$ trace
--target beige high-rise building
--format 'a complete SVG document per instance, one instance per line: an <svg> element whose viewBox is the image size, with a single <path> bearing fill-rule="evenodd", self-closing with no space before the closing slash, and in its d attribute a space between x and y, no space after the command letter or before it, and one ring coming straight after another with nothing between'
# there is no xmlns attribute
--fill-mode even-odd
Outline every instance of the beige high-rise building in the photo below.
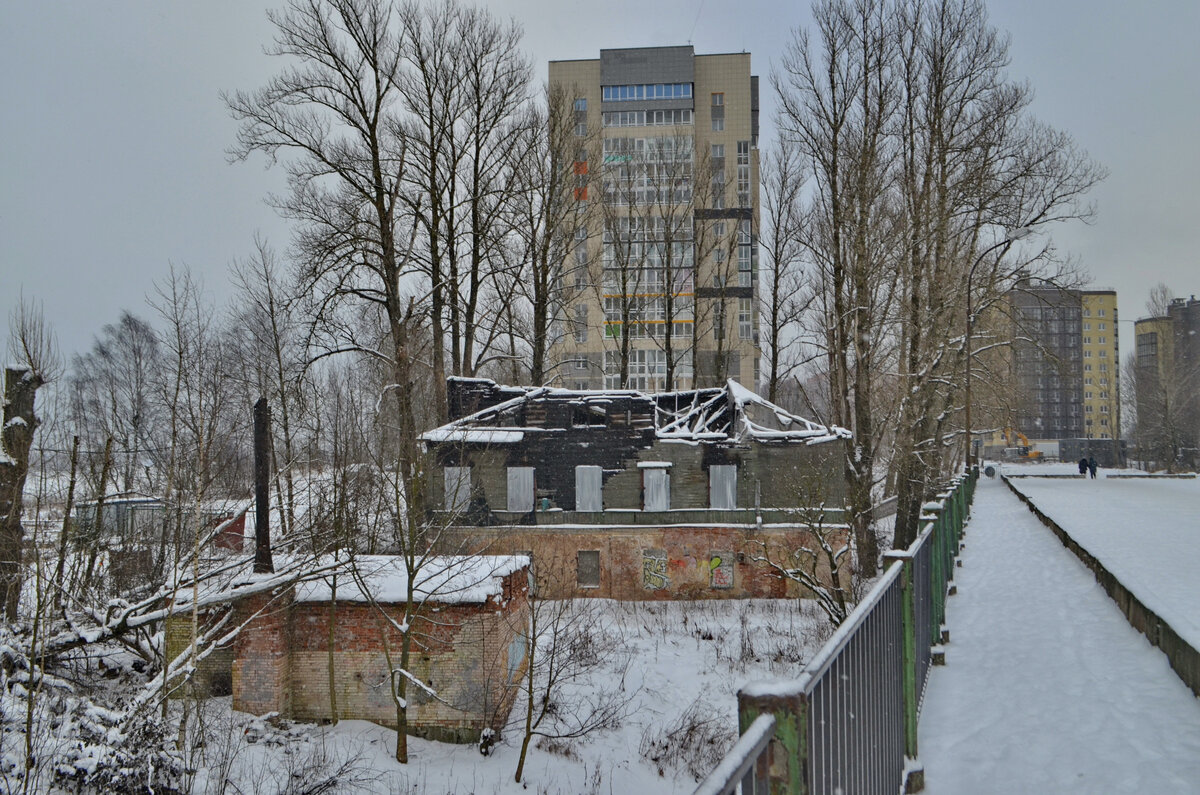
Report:
<svg viewBox="0 0 1200 795"><path fill-rule="evenodd" d="M731 377L753 389L758 379L757 237L759 225L758 78L752 75L750 53L696 55L691 46L602 50L598 59L549 62L549 82L573 98L576 139L574 200L578 203L573 252L562 281L562 322L555 327L550 349L550 382L578 389L627 387L654 391L716 385Z"/></svg>
<svg viewBox="0 0 1200 795"><path fill-rule="evenodd" d="M1120 360L1119 356L1117 294L1111 290L1083 291L1081 295L1082 316L1081 320L1083 383L1084 436L1088 439L1120 439Z"/></svg>

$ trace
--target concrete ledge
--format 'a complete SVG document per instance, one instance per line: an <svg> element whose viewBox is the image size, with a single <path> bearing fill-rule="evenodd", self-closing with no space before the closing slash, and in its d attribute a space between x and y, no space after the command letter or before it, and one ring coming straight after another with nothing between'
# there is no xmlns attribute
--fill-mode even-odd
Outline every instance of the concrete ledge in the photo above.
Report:
<svg viewBox="0 0 1200 795"><path fill-rule="evenodd" d="M1063 473L1050 473L1042 474L1020 473L1012 474L1000 474L1003 479L1037 478L1042 479L1084 479L1086 475Z"/></svg>
<svg viewBox="0 0 1200 795"><path fill-rule="evenodd" d="M1092 571L1097 581L1120 609L1129 623L1165 654L1172 668L1183 682L1191 689L1196 696L1200 698L1200 653L1179 636L1169 624L1146 606L1092 555L1077 542L1060 526L1038 508L1030 499L1015 488L1006 476L1001 478L1005 483L1084 565Z"/></svg>
<svg viewBox="0 0 1200 795"><path fill-rule="evenodd" d="M1160 473L1113 473L1105 475L1107 478L1114 479L1197 479L1197 473L1180 473L1176 474Z"/></svg>

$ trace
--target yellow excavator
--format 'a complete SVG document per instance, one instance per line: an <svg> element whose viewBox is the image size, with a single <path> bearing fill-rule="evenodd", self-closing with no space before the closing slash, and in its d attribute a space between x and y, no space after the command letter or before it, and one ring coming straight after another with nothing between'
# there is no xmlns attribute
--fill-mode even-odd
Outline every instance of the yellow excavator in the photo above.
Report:
<svg viewBox="0 0 1200 795"><path fill-rule="evenodd" d="M1043 456L1043 452L1033 448L1028 438L1021 432L1010 427L1004 429L1004 436L1006 441L1005 458L1029 461L1039 461Z"/></svg>

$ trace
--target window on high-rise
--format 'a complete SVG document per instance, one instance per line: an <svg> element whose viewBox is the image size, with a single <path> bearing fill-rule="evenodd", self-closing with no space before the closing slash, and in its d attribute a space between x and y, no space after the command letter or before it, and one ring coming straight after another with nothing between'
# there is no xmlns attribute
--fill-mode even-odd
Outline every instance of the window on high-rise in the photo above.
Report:
<svg viewBox="0 0 1200 795"><path fill-rule="evenodd" d="M748 340L752 338L752 306L753 298L738 298L738 327L739 339Z"/></svg>
<svg viewBox="0 0 1200 795"><path fill-rule="evenodd" d="M712 93L711 98L711 104L715 107L724 105L724 93Z"/></svg>
<svg viewBox="0 0 1200 795"><path fill-rule="evenodd" d="M712 118L711 122L712 126L712 131L719 132L724 130L724 118Z"/></svg>
<svg viewBox="0 0 1200 795"><path fill-rule="evenodd" d="M588 338L588 306L586 302L580 302L575 306L574 319L574 338L576 343L586 343Z"/></svg>
<svg viewBox="0 0 1200 795"><path fill-rule="evenodd" d="M574 111L587 111L587 98L576 98L574 101Z"/></svg>

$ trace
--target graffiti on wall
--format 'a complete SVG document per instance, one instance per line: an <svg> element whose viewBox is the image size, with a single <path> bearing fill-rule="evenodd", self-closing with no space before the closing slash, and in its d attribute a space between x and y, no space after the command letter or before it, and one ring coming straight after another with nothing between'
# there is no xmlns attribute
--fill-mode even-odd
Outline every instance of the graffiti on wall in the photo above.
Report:
<svg viewBox="0 0 1200 795"><path fill-rule="evenodd" d="M659 549L643 549L643 564L642 568L643 588L651 590L660 590L668 588L670 583L667 571L667 555L665 550Z"/></svg>
<svg viewBox="0 0 1200 795"><path fill-rule="evenodd" d="M729 589L733 587L734 573L733 563L734 559L733 552L711 552L710 561L710 586L715 589Z"/></svg>

